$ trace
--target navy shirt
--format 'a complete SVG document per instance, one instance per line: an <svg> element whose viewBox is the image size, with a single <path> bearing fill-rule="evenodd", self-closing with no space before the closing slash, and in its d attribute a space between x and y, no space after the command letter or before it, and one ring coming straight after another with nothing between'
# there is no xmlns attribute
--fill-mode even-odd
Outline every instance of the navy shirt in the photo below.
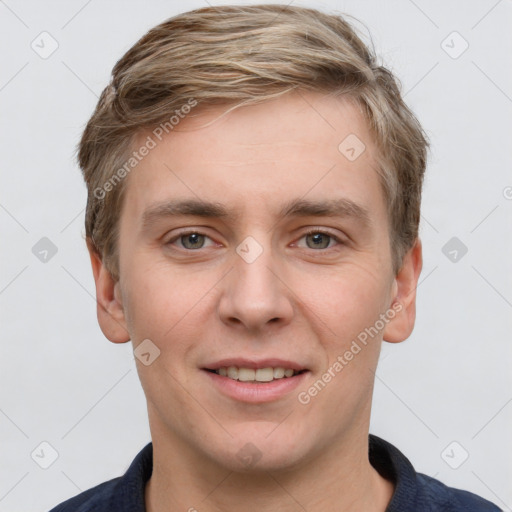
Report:
<svg viewBox="0 0 512 512"><path fill-rule="evenodd" d="M393 445L373 435L369 435L369 458L372 465L381 475L395 483L395 491L391 501L385 512L433 512L437 511L450 512L499 512L500 508L470 492L448 487L437 480L415 471L408 459ZM49 512L145 512L144 486L152 474L152 443L148 443L137 455L124 475L99 485L68 500L54 508Z"/></svg>

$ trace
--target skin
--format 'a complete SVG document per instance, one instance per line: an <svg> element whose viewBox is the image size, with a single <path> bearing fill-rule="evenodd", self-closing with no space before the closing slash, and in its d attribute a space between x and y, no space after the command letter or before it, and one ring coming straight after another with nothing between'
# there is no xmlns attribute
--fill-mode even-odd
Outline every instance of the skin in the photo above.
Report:
<svg viewBox="0 0 512 512"><path fill-rule="evenodd" d="M146 396L154 451L154 472L146 488L146 507L149 512L172 510L226 511L305 510L384 511L392 496L393 484L381 477L369 463L367 442L374 378L382 341L399 342L409 337L415 322L415 290L422 265L420 240L406 254L400 272L393 274L386 203L376 170L376 150L365 121L357 108L346 100L303 91L257 105L240 108L204 127L226 110L220 106L188 116L146 156L129 177L120 222L119 254L120 280L115 283L89 244L97 295L99 323L106 337L114 343L132 342L134 347L148 338L160 349L160 356L147 367L136 358L138 372ZM299 362L309 370L299 388L269 403L244 403L223 395L201 368L208 362L234 356L251 358L278 357ZM209 218L190 216L160 218L143 230L142 212L159 202L180 198L192 198L219 202L240 212L237 217ZM298 401L298 393L311 387L362 332L396 303L403 308L306 406ZM298 198L321 200L348 198L368 211L368 225L353 217L281 217L276 213L287 201ZM355 161L349 161L337 147L350 134L355 134L367 147ZM235 250L248 235L256 239L263 251L256 260L248 264ZM262 457L247 467L237 454L250 442ZM319 235L305 235L308 228L329 231L335 238L324 237L320 249L312 241ZM186 227L207 235L197 241L177 236Z"/></svg>

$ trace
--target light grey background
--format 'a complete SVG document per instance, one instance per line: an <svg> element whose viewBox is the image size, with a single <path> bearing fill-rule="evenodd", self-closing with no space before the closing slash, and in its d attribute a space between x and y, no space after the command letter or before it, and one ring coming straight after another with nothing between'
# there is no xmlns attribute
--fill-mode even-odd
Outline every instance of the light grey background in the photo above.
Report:
<svg viewBox="0 0 512 512"><path fill-rule="evenodd" d="M113 345L104 338L96 322L93 279L82 233L86 190L74 159L74 148L116 61L148 28L179 12L208 5L206 1L72 1L0 0L0 110L1 170L0 209L1 239L0 306L1 310L0 379L0 512L44 511L75 494L123 473L138 451L150 440L144 397L137 376L130 345ZM395 444L408 456L417 470L490 499L505 510L512 510L512 381L511 372L512 288L511 257L512 183L510 141L512 122L512 35L512 5L510 0L448 1L364 1L292 2L296 4L349 13L364 22L371 32L377 51L402 80L405 96L431 138L432 148L424 193L421 235L424 245L424 268L418 292L417 327L408 342L384 346L377 376L371 431ZM44 264L31 249L44 236L59 250ZM441 250L455 236L469 251L454 263ZM59 44L57 50L44 60L31 47L32 40L40 52L49 51L53 43L44 30ZM48 442L59 454L48 470L38 465L52 462L52 450L41 442Z"/></svg>

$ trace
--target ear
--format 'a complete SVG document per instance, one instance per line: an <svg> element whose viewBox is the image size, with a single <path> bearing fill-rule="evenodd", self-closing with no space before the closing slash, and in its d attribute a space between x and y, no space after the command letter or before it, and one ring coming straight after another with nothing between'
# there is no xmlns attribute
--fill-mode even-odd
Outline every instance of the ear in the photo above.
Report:
<svg viewBox="0 0 512 512"><path fill-rule="evenodd" d="M393 289L393 296L392 305L390 309L395 311L395 316L391 318L384 329L383 340L388 342L395 343L402 342L410 336L414 327L416 315L416 290L420 273L422 268L422 249L421 242L418 238L412 248L408 251L404 257L401 269L394 278Z"/></svg>
<svg viewBox="0 0 512 512"><path fill-rule="evenodd" d="M90 257L96 289L97 315L100 328L107 339L114 343L124 343L130 341L130 336L126 327L126 322L119 285L119 281L115 282L110 273L106 268L91 241L87 239L87 245Z"/></svg>

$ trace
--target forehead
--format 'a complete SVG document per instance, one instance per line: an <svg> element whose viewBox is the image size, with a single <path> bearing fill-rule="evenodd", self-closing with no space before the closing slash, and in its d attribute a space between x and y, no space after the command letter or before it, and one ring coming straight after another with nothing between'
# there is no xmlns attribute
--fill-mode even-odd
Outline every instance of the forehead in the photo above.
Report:
<svg viewBox="0 0 512 512"><path fill-rule="evenodd" d="M281 215L284 207L299 198L318 202L346 198L366 209L385 207L377 170L376 150L366 122L357 106L345 99L314 93L299 92L289 94L267 102L238 108L222 116L229 107L219 107L199 110L183 117L167 134L154 130L140 135L138 145L150 140L152 148L127 178L124 209L129 217L142 219L148 210L169 200L184 198L217 203L238 219L249 213L260 217Z"/></svg>

